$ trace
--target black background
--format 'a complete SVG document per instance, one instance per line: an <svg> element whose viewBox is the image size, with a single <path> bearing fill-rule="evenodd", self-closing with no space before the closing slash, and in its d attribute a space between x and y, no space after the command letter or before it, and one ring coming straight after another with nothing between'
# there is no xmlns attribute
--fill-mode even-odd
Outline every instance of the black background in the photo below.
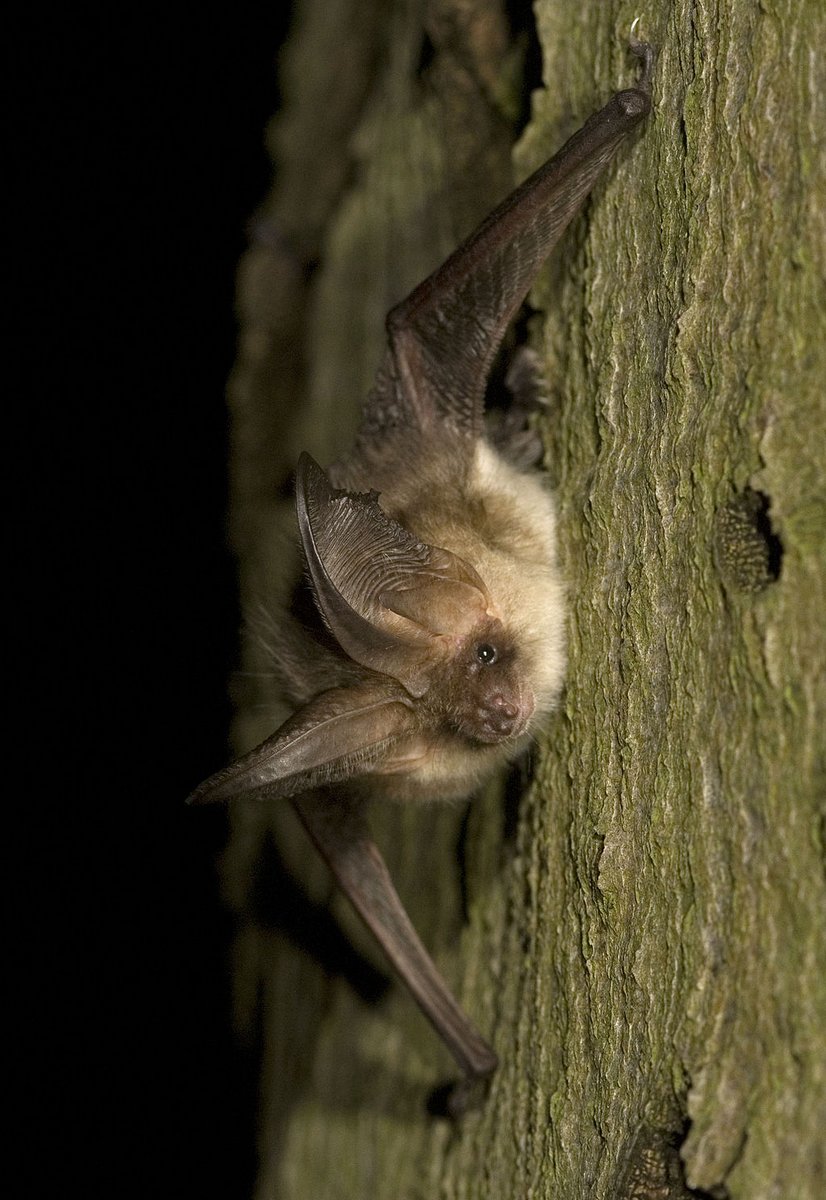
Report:
<svg viewBox="0 0 826 1200"><path fill-rule="evenodd" d="M229 707L226 682L235 662L238 624L234 563L226 547L226 380L235 354L234 278L247 220L269 186L271 172L263 146L265 124L280 104L275 59L288 19L277 7L232 5L214 16L197 7L178 12L111 9L92 24L44 13L20 35L12 137L24 200L18 237L22 270L14 288L23 331L14 353L24 367L20 397L27 428L19 443L25 467L17 495L32 591L34 708L23 713L35 740L25 795L35 824L23 848L24 900L43 912L25 954L45 975L26 1004L37 1026L29 1074L34 1148L27 1160L36 1179L53 1166L66 1189L86 1196L240 1198L251 1195L255 1168L256 1052L233 1037L229 982L231 919L221 901L216 863L227 834L224 812L183 807L188 790L226 760Z"/></svg>

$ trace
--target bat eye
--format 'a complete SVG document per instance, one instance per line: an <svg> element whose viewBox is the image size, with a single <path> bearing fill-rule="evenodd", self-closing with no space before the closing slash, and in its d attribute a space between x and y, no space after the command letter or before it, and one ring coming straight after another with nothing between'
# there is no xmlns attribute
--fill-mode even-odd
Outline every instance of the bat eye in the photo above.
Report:
<svg viewBox="0 0 826 1200"><path fill-rule="evenodd" d="M491 665L497 660L497 652L494 646L487 643L481 643L476 648L476 656L478 661L484 665Z"/></svg>

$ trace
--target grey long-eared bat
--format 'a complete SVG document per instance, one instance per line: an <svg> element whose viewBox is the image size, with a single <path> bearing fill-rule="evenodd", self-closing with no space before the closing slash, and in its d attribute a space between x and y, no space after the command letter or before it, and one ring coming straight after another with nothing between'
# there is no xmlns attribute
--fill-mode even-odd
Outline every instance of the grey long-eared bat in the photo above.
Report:
<svg viewBox="0 0 826 1200"><path fill-rule="evenodd" d="M318 627L285 611L272 648L274 665L294 714L262 744L196 788L191 802L289 799L342 887L464 1072L467 1087L495 1071L497 1058L459 1006L416 935L362 815L368 798L420 801L468 798L498 765L518 754L557 701L564 675L564 593L556 562L554 505L537 471L524 464L524 430L497 445L485 430L484 393L496 352L538 271L622 142L649 111L653 51L632 37L630 48L643 64L638 85L615 94L558 152L500 204L450 257L387 316L387 347L352 452L325 471L303 453L296 472L296 518Z"/></svg>

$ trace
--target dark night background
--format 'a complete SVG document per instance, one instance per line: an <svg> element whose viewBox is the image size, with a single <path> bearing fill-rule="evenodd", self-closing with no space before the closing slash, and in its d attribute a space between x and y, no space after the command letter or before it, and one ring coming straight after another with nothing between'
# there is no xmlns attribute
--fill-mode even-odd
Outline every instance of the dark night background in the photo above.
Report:
<svg viewBox="0 0 826 1200"><path fill-rule="evenodd" d="M270 186L270 169L263 146L265 124L279 104L275 56L288 22L279 9L236 5L222 11L117 9L81 27L70 12L25 31L14 136L21 154L28 223L23 236L22 302L31 458L25 501L34 515L32 549L48 616L45 652L47 725L66 732L66 746L35 750L56 775L37 809L38 830L22 863L32 895L45 899L46 918L36 937L35 961L47 962L42 1011L32 1002L47 1066L32 1070L36 1177L51 1158L64 1186L88 1197L249 1197L255 1168L256 1050L239 1044L232 1034L229 979L230 919L220 900L216 863L227 834L224 812L183 807L187 791L226 761L229 708L226 680L235 663L237 626L234 564L225 544L227 429L223 389L235 355L234 273L245 242L245 223ZM40 875L39 843L51 833L55 853Z"/></svg>

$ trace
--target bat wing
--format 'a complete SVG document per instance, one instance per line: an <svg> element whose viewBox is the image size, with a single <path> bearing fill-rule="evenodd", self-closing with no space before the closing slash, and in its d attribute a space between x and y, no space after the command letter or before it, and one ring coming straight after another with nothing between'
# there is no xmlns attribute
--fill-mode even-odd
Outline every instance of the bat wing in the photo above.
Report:
<svg viewBox="0 0 826 1200"><path fill-rule="evenodd" d="M419 939L400 901L380 852L369 837L365 820L357 803L341 798L330 799L322 795L306 795L293 799L294 807L351 903L373 933L426 1016L444 1041L461 1069L471 1078L485 1078L497 1068L497 1057L461 1009Z"/></svg>
<svg viewBox="0 0 826 1200"><path fill-rule="evenodd" d="M291 796L324 783L334 783L347 779L379 761L387 750L416 729L416 722L402 689L380 678L373 681L326 691L299 710L263 743L201 784L188 798L189 803L223 802L243 795L269 799Z"/></svg>
<svg viewBox="0 0 826 1200"><path fill-rule="evenodd" d="M593 115L562 149L502 202L442 266L387 315L388 348L366 408L359 440L362 447L373 447L388 437L417 433L469 441L481 435L485 386L497 351L507 327L523 301L540 268L622 142L650 109L651 47L632 41L631 50L645 61L642 76L637 87L617 93L605 107Z"/></svg>
<svg viewBox="0 0 826 1200"><path fill-rule="evenodd" d="M302 454L296 474L296 509L304 553L316 600L325 620L344 651L359 664L399 679L411 695L421 696L427 688L430 670L450 648L443 635L461 636L483 617L490 602L483 583L474 569L453 552L421 542L381 510L375 492L359 494L333 489L321 468L306 454Z"/></svg>

